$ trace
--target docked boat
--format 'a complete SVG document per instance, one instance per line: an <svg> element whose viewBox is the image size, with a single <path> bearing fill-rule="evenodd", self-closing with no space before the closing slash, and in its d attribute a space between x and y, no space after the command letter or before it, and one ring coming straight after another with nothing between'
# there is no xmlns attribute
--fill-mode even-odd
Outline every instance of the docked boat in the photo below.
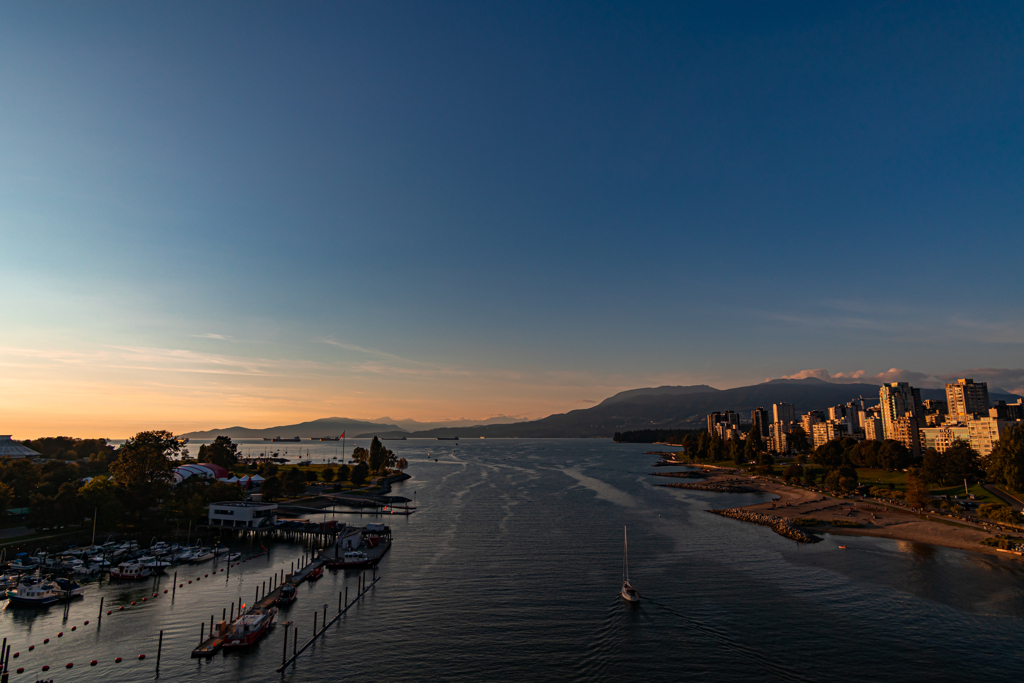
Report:
<svg viewBox="0 0 1024 683"><path fill-rule="evenodd" d="M289 605L297 599L297 592L296 588L293 584L287 583L282 586L278 597L276 600L276 605Z"/></svg>
<svg viewBox="0 0 1024 683"><path fill-rule="evenodd" d="M306 579L310 581L316 580L322 577L324 573L324 568L321 564L320 566L318 566L309 573Z"/></svg>
<svg viewBox="0 0 1024 683"><path fill-rule="evenodd" d="M235 552L228 555L226 559L230 562L232 562L238 559L243 555L239 552Z"/></svg>
<svg viewBox="0 0 1024 683"><path fill-rule="evenodd" d="M188 559L186 561L190 563L199 563L211 560L215 557L214 552L208 548L198 548L192 556Z"/></svg>
<svg viewBox="0 0 1024 683"><path fill-rule="evenodd" d="M366 553L356 550L350 550L341 555L328 559L326 565L330 568L350 568L368 566L374 562L374 558L369 557Z"/></svg>
<svg viewBox="0 0 1024 683"><path fill-rule="evenodd" d="M20 572L33 570L39 567L39 562L28 556L28 554L24 552L17 554L14 560L10 563L8 568L11 570Z"/></svg>
<svg viewBox="0 0 1024 683"><path fill-rule="evenodd" d="M624 525L624 550L623 581L620 593L623 598L629 602L639 602L639 592L630 584L628 572L629 567L628 562L628 537L626 528Z"/></svg>
<svg viewBox="0 0 1024 683"><path fill-rule="evenodd" d="M216 557L229 552L229 547L221 545L217 545L211 550Z"/></svg>
<svg viewBox="0 0 1024 683"><path fill-rule="evenodd" d="M6 592L9 606L34 607L46 606L58 602L62 597L56 585L48 580L44 580L37 576L22 577L15 589L11 589Z"/></svg>
<svg viewBox="0 0 1024 683"><path fill-rule="evenodd" d="M278 611L276 607L272 607L265 609L251 609L240 616L228 627L224 636L223 646L226 648L231 647L246 647L254 643L270 629Z"/></svg>
<svg viewBox="0 0 1024 683"><path fill-rule="evenodd" d="M54 582L59 599L64 600L69 600L76 597L80 597L85 591L85 587L80 585L75 580L64 578L57 578Z"/></svg>
<svg viewBox="0 0 1024 683"><path fill-rule="evenodd" d="M110 576L113 579L130 580L140 580L148 578L153 575L153 570L137 562L132 561L122 563L110 571Z"/></svg>

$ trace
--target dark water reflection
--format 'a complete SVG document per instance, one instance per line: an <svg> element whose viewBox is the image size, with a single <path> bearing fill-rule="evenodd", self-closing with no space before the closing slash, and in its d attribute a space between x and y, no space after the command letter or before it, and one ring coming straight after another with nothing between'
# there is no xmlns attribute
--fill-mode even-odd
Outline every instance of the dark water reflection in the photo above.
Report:
<svg viewBox="0 0 1024 683"><path fill-rule="evenodd" d="M588 440L436 442L414 440L387 444L410 462L411 480L396 488L421 508L413 517L391 519L397 544L381 565L382 580L369 597L282 676L272 673L281 656L283 628L250 653L197 661L187 657L204 619L287 563L302 550L285 544L244 570L151 605L60 641L48 664L76 661L75 676L51 672L55 681L154 680L152 660L125 662L118 670L106 661L124 652L154 651L156 630L165 628L165 651L159 678L177 681L499 681L632 680L779 681L874 680L933 681L973 678L1009 680L1024 662L1024 576L1017 565L964 552L865 537L835 536L813 546L799 546L762 528L707 514L704 510L766 499L762 494L728 495L655 487L645 447ZM308 635L314 609L336 604L338 591L355 585L356 576L336 573L303 588L295 605L284 615ZM60 609L31 618L0 614L2 634L17 634L17 646L62 628ZM643 596L637 607L619 600L623 523L630 525L631 577ZM92 617L100 594L123 603L140 590L97 588L70 610L74 619ZM95 657L104 661L95 668L78 666Z"/></svg>

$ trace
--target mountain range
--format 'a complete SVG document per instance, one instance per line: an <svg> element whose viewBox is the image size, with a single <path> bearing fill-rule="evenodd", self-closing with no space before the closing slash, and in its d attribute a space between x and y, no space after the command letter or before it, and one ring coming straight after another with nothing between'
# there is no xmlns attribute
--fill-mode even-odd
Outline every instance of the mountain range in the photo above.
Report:
<svg viewBox="0 0 1024 683"><path fill-rule="evenodd" d="M730 410L738 412L748 421L751 410L761 407L771 411L772 404L782 402L793 404L798 413L825 409L862 397L877 401L879 386L872 384L836 384L813 378L795 380L781 379L750 386L721 390L706 385L653 387L620 392L589 408L576 410L531 421L499 422L514 419L501 416L469 425L446 423L420 423L382 418L378 421L362 421L343 418L326 418L303 423L262 429L232 428L189 433L181 436L200 439L224 435L234 438L337 436L344 430L351 436L380 436L490 438L572 438L611 437L615 432L642 429L693 429L705 425L706 415L712 412ZM921 389L922 399L945 399L944 389ZM990 400L1017 401L1018 395L991 391Z"/></svg>

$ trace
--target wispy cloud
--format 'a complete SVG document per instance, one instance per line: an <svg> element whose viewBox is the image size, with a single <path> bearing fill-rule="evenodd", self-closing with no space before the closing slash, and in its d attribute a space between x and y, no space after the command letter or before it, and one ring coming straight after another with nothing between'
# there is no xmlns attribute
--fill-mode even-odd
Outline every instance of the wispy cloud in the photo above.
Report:
<svg viewBox="0 0 1024 683"><path fill-rule="evenodd" d="M232 339L232 337L228 335L224 335L213 333L205 333L207 334L191 335L191 337L196 338L203 338L219 340L228 341Z"/></svg>

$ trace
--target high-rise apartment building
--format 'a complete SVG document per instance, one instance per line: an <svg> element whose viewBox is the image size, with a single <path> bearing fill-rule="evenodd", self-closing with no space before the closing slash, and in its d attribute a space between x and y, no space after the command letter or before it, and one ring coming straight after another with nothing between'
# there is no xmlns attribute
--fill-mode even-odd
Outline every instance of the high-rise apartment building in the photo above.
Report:
<svg viewBox="0 0 1024 683"><path fill-rule="evenodd" d="M769 423L767 411L764 408L760 407L753 410L751 415L752 427L758 430L763 438L766 439L769 435Z"/></svg>
<svg viewBox="0 0 1024 683"><path fill-rule="evenodd" d="M785 454L789 452L788 435L791 428L791 422L774 422L769 427L770 432L768 442L768 448L773 452L780 454Z"/></svg>
<svg viewBox="0 0 1024 683"><path fill-rule="evenodd" d="M987 416L990 407L988 390L986 382L975 383L972 379L958 379L956 383L950 383L945 385L948 415L950 420L963 420L963 416L976 415Z"/></svg>
<svg viewBox="0 0 1024 683"><path fill-rule="evenodd" d="M723 434L722 430L738 429L740 421L738 413L731 411L722 412L715 412L707 416L708 433L716 433Z"/></svg>
<svg viewBox="0 0 1024 683"><path fill-rule="evenodd" d="M872 414L865 414L862 410L861 415L864 416L861 420L865 440L884 440L884 432L881 418L876 416L866 416Z"/></svg>
<svg viewBox="0 0 1024 683"><path fill-rule="evenodd" d="M782 403L777 403L773 405L773 423L783 423L787 424L796 422L796 413L795 408L792 404Z"/></svg>
<svg viewBox="0 0 1024 683"><path fill-rule="evenodd" d="M915 457L921 454L919 429L923 424L923 408L920 395L920 390L912 387L907 382L894 382L882 386L880 390L880 405L884 438L900 441L910 449Z"/></svg>
<svg viewBox="0 0 1024 683"><path fill-rule="evenodd" d="M801 416L800 423L809 440L813 438L813 426L824 421L823 414L818 411L811 411Z"/></svg>
<svg viewBox="0 0 1024 683"><path fill-rule="evenodd" d="M813 447L817 448L825 444L842 436L837 424L830 421L813 424L812 429Z"/></svg>

